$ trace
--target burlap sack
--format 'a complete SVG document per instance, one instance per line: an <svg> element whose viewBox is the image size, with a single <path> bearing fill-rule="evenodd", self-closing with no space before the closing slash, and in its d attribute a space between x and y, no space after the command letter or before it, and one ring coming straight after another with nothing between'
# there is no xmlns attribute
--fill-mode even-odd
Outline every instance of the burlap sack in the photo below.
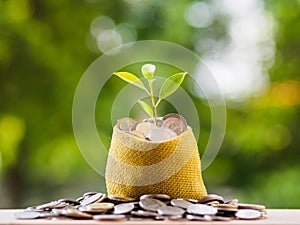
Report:
<svg viewBox="0 0 300 225"><path fill-rule="evenodd" d="M136 198L144 194L157 193L162 193L167 194L172 198L189 198L198 199L207 194L202 178L200 166L200 161L197 144L191 128L189 127L184 133L173 139L164 142L156 143L145 140L142 140L120 130L114 126L113 134L106 167L106 183L108 194L123 197L131 197Z"/></svg>

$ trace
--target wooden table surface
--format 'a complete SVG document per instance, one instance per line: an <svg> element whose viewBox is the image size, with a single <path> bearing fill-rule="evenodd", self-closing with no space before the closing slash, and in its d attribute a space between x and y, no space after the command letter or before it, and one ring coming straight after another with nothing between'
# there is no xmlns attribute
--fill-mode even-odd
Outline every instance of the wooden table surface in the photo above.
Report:
<svg viewBox="0 0 300 225"><path fill-rule="evenodd" d="M214 221L205 222L201 221L153 221L149 220L135 221L124 221L120 222L114 221L108 222L89 220L77 220L65 219L61 220L47 219L25 220L17 220L13 214L19 210L11 210L0 210L0 225L24 225L22 224L31 225L43 224L52 225L78 225L80 224L85 225L106 224L104 225L117 224L136 225L140 224L144 225L165 224L179 225L192 224L209 224L218 225L222 224L233 225L260 225L264 224L273 225L300 225L300 210L291 210L273 209L267 210L267 218L258 220L233 220L228 222Z"/></svg>

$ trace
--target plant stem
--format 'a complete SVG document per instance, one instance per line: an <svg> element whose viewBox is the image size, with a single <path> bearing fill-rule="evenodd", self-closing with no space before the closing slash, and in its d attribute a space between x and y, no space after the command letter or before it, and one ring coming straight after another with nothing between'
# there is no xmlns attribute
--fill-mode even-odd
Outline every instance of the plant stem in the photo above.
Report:
<svg viewBox="0 0 300 225"><path fill-rule="evenodd" d="M153 113L153 118L155 126L156 124L156 120L157 114L156 110L157 106L155 102L155 100L153 92L153 88L152 83L153 85L153 79L149 80L148 79L149 84L150 92L151 101Z"/></svg>

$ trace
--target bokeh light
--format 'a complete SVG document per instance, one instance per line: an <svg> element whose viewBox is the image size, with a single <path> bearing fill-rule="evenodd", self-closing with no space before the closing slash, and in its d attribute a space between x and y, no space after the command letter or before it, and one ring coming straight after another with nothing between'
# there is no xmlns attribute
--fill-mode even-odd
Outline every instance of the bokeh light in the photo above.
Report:
<svg viewBox="0 0 300 225"><path fill-rule="evenodd" d="M135 41L137 35L135 30L133 26L127 23L123 23L116 25L114 21L110 17L106 16L100 16L96 18L91 22L90 31L91 35L95 38L98 49L99 50L104 53L116 47L125 43L127 43ZM91 41L89 37L87 45L89 46L91 50L95 51L94 47L88 42L92 42Z"/></svg>
<svg viewBox="0 0 300 225"><path fill-rule="evenodd" d="M266 133L266 137L265 135L266 140L266 144L272 149L276 150L280 150L285 148L290 144L292 139L290 130L285 126L280 124L276 124L276 125L271 126Z"/></svg>
<svg viewBox="0 0 300 225"><path fill-rule="evenodd" d="M230 100L237 101L242 101L246 100L251 96L259 94L267 89L269 84L269 77L267 71L266 62L273 61L275 53L275 46L273 37L274 27L274 21L271 15L265 11L264 6L260 1L252 0L239 1L234 3L230 1L225 0L223 1L213 1L209 7L219 9L211 12L221 14L229 18L223 22L225 27L227 27L226 36L223 40L213 40L210 35L206 38L200 35L196 42L195 47L203 56L204 60L209 66L213 72L217 81L226 97ZM199 77L202 83L207 84L206 77ZM200 66L199 75L203 69ZM212 97L215 90L211 90ZM273 64L267 64L270 66Z"/></svg>
<svg viewBox="0 0 300 225"><path fill-rule="evenodd" d="M195 2L190 3L186 8L185 14L185 18L187 22L187 23L196 28L202 28L210 26L213 21L214 17L214 15L212 11L213 10L210 5L204 2L195 1Z"/></svg>

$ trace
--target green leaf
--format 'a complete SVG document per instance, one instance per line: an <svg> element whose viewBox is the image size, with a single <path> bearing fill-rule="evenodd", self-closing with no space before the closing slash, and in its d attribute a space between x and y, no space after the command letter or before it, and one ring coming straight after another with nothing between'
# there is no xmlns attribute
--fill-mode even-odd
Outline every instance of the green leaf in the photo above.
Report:
<svg viewBox="0 0 300 225"><path fill-rule="evenodd" d="M155 69L156 69L155 65L150 64L147 64L143 65L141 70L144 77L149 80L154 76Z"/></svg>
<svg viewBox="0 0 300 225"><path fill-rule="evenodd" d="M129 83L135 86L147 91L146 87L144 85L140 79L133 74L128 72L115 72L114 75L116 75L120 78Z"/></svg>
<svg viewBox="0 0 300 225"><path fill-rule="evenodd" d="M138 101L138 102L142 108L149 116L153 117L153 112L151 107L145 102L141 100Z"/></svg>
<svg viewBox="0 0 300 225"><path fill-rule="evenodd" d="M159 99L163 99L175 92L179 86L180 86L184 79L187 74L186 72L181 72L183 73L178 73L171 76L164 82L160 90L159 97Z"/></svg>

